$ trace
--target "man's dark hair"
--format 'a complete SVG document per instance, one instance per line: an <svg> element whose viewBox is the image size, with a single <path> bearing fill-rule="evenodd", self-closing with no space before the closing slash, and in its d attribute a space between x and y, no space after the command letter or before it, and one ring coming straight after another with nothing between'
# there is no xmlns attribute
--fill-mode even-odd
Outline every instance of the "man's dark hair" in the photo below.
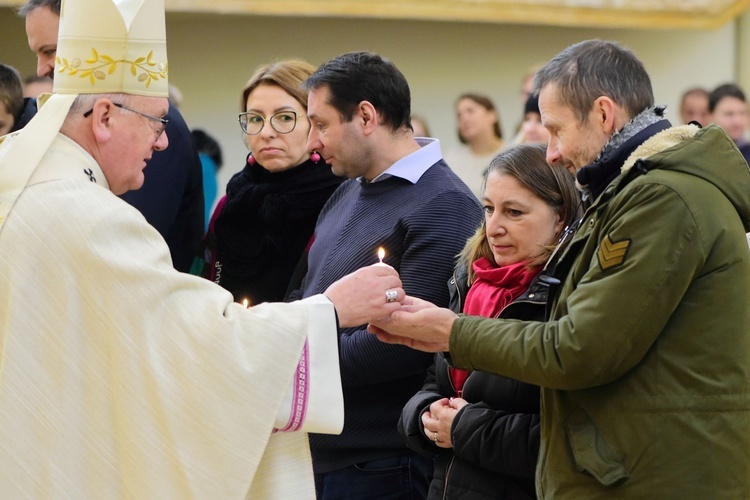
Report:
<svg viewBox="0 0 750 500"><path fill-rule="evenodd" d="M596 99L602 96L608 97L624 109L631 118L655 104L650 78L642 62L629 50L612 41L590 40L570 46L557 55L536 73L533 93L538 94L546 85L551 84L557 88L557 100L559 104L571 108L580 124L585 121Z"/></svg>
<svg viewBox="0 0 750 500"><path fill-rule="evenodd" d="M195 129L191 131L191 137L198 153L204 154L210 157L215 162L217 172L223 164L222 150L218 142L211 136L202 129Z"/></svg>
<svg viewBox="0 0 750 500"><path fill-rule="evenodd" d="M732 83L728 83L716 87L709 95L709 112L713 113L716 107L721 100L728 97L736 98L746 103L746 98L744 93L738 85Z"/></svg>
<svg viewBox="0 0 750 500"><path fill-rule="evenodd" d="M23 111L24 103L22 88L21 77L18 71L14 68L4 64L0 64L0 103L4 105L7 113L14 117L14 121L18 122Z"/></svg>
<svg viewBox="0 0 750 500"><path fill-rule="evenodd" d="M47 8L59 16L61 8L61 0L27 0L27 2L19 8L18 15L22 17L26 17L30 13L35 10L39 8Z"/></svg>
<svg viewBox="0 0 750 500"><path fill-rule="evenodd" d="M302 84L308 92L327 85L330 93L330 103L339 113L344 121L348 122L352 120L358 105L363 101L368 101L374 106L382 122L394 131L404 126L411 128L410 115L410 90L405 77L392 62L372 52L351 52L339 56L323 64Z"/></svg>

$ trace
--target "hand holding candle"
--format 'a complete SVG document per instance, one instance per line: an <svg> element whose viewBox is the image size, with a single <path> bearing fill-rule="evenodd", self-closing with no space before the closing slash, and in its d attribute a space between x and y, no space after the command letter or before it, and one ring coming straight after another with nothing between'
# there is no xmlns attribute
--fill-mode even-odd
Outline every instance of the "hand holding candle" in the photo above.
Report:
<svg viewBox="0 0 750 500"><path fill-rule="evenodd" d="M401 307L401 302L405 295L397 271L387 264L379 262L372 265L364 267L342 278L328 287L324 293L335 306L338 316L340 327L348 327L364 325L377 319L387 317Z"/></svg>

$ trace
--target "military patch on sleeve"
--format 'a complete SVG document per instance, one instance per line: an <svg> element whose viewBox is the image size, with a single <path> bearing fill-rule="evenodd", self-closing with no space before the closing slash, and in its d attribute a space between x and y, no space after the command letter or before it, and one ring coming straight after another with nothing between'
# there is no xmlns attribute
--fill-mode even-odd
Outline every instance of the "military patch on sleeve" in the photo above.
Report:
<svg viewBox="0 0 750 500"><path fill-rule="evenodd" d="M625 260L631 240L629 239L617 242L613 242L608 234L600 245L597 255L600 266L603 271L621 265Z"/></svg>

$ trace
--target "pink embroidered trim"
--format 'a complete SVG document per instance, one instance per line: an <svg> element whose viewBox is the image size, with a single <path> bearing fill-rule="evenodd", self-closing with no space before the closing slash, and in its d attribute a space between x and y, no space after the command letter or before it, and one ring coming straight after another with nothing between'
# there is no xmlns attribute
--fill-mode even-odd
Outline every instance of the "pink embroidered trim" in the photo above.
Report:
<svg viewBox="0 0 750 500"><path fill-rule="evenodd" d="M293 390L294 395L292 404L293 406L289 421L286 426L278 430L282 432L293 432L299 430L302 426L305 419L308 406L309 390L309 378L308 374L309 360L309 348L307 340L303 349L302 355L297 367Z"/></svg>

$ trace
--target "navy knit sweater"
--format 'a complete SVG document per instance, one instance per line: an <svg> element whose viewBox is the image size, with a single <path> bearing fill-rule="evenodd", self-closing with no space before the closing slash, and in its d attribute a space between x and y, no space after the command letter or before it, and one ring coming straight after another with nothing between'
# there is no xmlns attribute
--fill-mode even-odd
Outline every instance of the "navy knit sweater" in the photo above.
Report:
<svg viewBox="0 0 750 500"><path fill-rule="evenodd" d="M429 168L415 184L398 177L391 177L378 182L364 184L357 180L346 181L332 196L320 214L315 233L315 241L310 251L308 273L303 284L303 297L320 293L338 279L360 268L377 262L377 249L382 246L386 252L384 261L398 271L407 294L428 300L442 307L448 306L448 291L445 285L452 273L456 256L481 222L482 211L477 199L442 160ZM345 423L341 436L311 434L310 439L315 473L322 473L337 470L360 462L409 453L396 427L403 405L422 387L426 371L433 361L433 355L405 347L381 343L362 326L339 331L340 362L345 405Z"/></svg>

